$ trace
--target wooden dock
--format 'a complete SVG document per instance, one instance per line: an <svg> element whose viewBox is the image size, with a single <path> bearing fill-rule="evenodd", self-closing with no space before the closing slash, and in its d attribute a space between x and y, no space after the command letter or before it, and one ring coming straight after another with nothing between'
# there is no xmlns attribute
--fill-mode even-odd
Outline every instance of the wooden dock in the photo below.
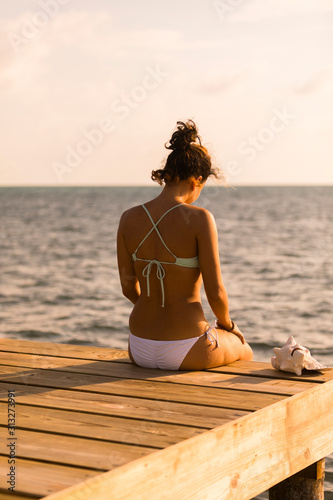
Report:
<svg viewBox="0 0 333 500"><path fill-rule="evenodd" d="M251 362L236 362L224 367L198 372L179 372L144 369L131 365L125 351L102 348L6 339L0 339L1 432L0 441L0 500L38 498L53 500L161 499L184 500L222 499L235 500L250 499L318 461L333 452L333 371L305 373L301 377L273 370L269 363ZM10 436L7 424L8 414L8 390L15 400L15 417L14 434ZM12 478L15 491L9 491L9 442L14 446L15 462Z"/></svg>

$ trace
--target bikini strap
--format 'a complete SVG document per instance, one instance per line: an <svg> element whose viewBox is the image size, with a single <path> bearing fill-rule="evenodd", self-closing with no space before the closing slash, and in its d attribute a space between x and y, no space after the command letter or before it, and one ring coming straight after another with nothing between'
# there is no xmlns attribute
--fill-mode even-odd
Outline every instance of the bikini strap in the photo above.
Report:
<svg viewBox="0 0 333 500"><path fill-rule="evenodd" d="M183 204L178 204L168 210L161 216L159 220L155 223L150 214L147 208L143 204L142 206L147 214L153 226L140 243L132 255L133 261L139 260L148 263L143 270L142 274L147 280L147 296L150 297L150 284L149 280L153 265L156 264L156 274L158 279L160 280L162 296L162 308L165 304L165 294L163 281L165 276L165 271L162 264L171 264L171 262L162 262L155 259L150 260L146 259L137 258L136 254L138 250L145 241L155 229L160 239L164 246L175 259L175 264L178 259L174 253L170 250L164 241L157 227L161 220L172 210Z"/></svg>
<svg viewBox="0 0 333 500"><path fill-rule="evenodd" d="M171 211L175 208L184 204L178 204L172 207L165 212L156 223L154 221L151 216L151 215L148 210L144 204L142 204L142 206L147 214L153 226L151 229L143 239L138 246L135 251L132 255L135 257L138 250L145 241L155 229L160 239L164 246L175 259L177 260L177 258L175 254L170 250L164 241L157 227L157 226L164 217Z"/></svg>

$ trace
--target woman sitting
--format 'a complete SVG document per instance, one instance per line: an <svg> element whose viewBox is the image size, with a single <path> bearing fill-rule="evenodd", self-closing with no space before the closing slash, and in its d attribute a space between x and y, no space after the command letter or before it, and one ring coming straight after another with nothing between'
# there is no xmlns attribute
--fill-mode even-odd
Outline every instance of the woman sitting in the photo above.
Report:
<svg viewBox="0 0 333 500"><path fill-rule="evenodd" d="M179 122L167 148L171 150L164 168L152 172L152 179L165 187L158 196L142 205L131 208L122 214L118 229L117 246L119 274L123 293L134 305L129 321L129 355L133 363L143 367L177 370L199 370L225 365L237 360L253 360L252 351L238 327L230 318L227 293L223 283L220 267L217 229L213 216L208 210L191 205L198 198L209 176L217 176L217 170L211 167L211 159L199 136L194 121ZM201 303L200 292L202 280L209 305L217 319L211 327L207 322Z"/></svg>

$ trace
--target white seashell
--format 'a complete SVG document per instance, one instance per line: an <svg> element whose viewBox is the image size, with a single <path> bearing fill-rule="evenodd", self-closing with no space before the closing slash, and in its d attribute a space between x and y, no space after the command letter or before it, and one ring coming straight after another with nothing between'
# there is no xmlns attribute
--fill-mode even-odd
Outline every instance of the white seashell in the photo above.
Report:
<svg viewBox="0 0 333 500"><path fill-rule="evenodd" d="M281 348L275 348L273 349L275 356L272 356L271 363L274 369L285 371L292 372L299 376L302 374L303 368L310 370L325 370L329 369L317 361L312 357L309 350L295 342L294 338L290 335L285 345Z"/></svg>

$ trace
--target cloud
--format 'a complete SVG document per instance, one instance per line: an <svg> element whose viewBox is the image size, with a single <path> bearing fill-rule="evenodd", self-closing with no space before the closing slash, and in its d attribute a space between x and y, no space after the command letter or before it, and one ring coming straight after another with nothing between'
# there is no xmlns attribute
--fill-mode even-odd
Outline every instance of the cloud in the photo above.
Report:
<svg viewBox="0 0 333 500"><path fill-rule="evenodd" d="M142 148L146 137L157 135L156 145L163 144L165 130L173 127L177 119L193 117L217 147L223 147L220 157L225 158L228 150L231 158L239 140L265 126L267 113L274 107L290 104L300 117L297 123L303 134L306 126L322 127L323 133L330 128L322 116L328 111L330 68L328 43L321 35L329 37L330 15L319 16L318 11L329 8L327 2L305 2L286 0L271 1L244 0L222 25L211 5L193 9L193 18L189 19L189 11L180 2L177 12L177 23L173 23L175 12L169 5L162 17L154 6L154 17L139 4L131 18L123 4L110 7L112 2L89 3L89 11L84 10L83 4L71 2L43 27L16 54L7 38L0 46L0 103L6 120L1 126L2 145L0 170L10 164L25 183L57 182L50 165L53 160L63 161L67 145L76 145L82 138L82 130L95 128L103 117L119 118L112 110L112 102L125 96L142 83L147 66L157 67L171 75L145 101L133 107L127 121L117 123L117 131L88 157L69 179L70 183L91 182L124 182L120 171L112 170L112 165L135 165L132 182L139 182L142 172L161 158L152 152L153 139L147 148ZM34 11L24 11L20 16L0 20L0 28L5 35L9 31L21 33L24 19L33 19ZM321 155L331 158L328 148ZM200 30L192 29L200 22Z"/></svg>

